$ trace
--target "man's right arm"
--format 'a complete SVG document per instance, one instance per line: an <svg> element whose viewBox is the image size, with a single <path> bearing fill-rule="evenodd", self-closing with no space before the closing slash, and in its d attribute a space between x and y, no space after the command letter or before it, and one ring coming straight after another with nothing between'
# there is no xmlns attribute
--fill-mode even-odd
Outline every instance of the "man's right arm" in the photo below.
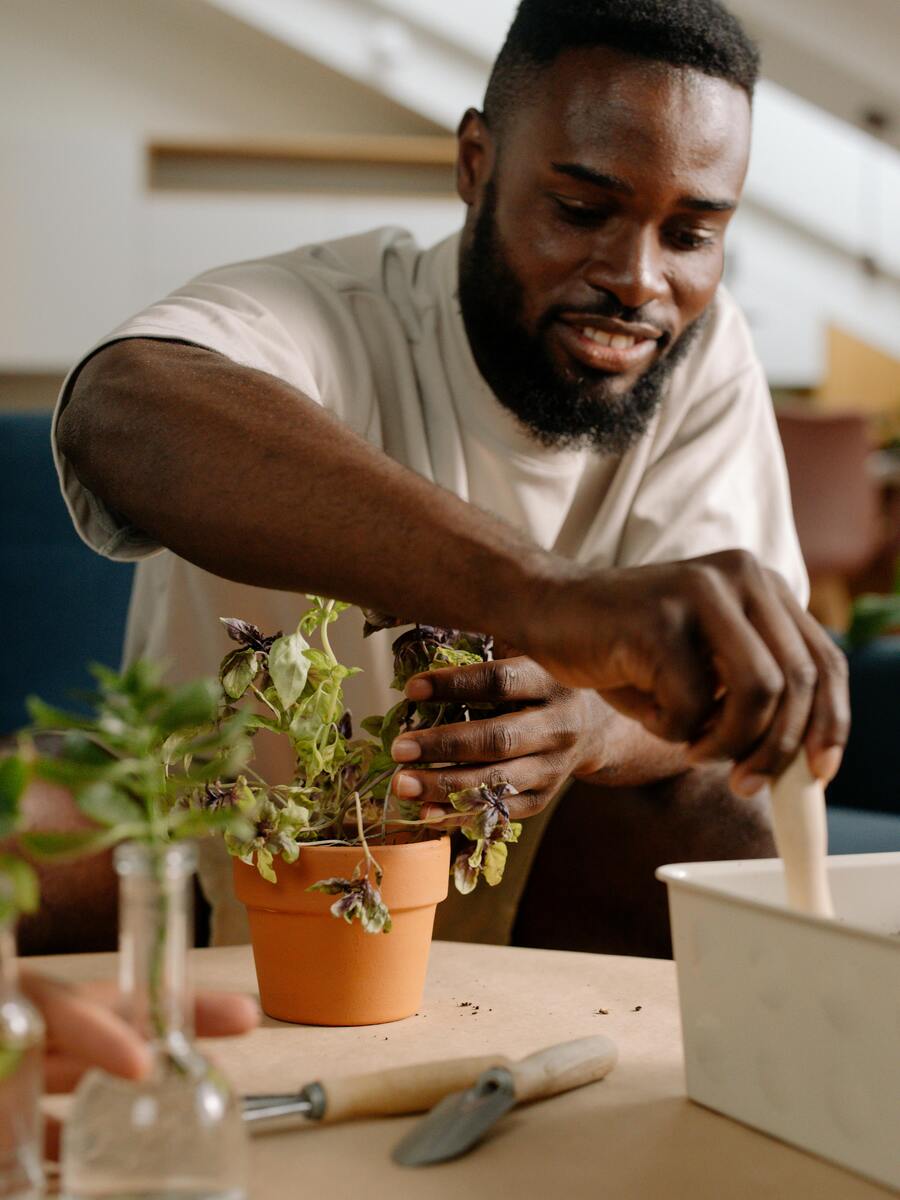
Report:
<svg viewBox="0 0 900 1200"><path fill-rule="evenodd" d="M82 483L132 526L209 572L260 587L333 596L383 611L426 616L449 627L509 625L508 610L550 558L510 528L392 460L293 387L264 372L242 367L214 352L188 345L132 338L104 348L82 368L58 424L58 446Z"/></svg>
<svg viewBox="0 0 900 1200"><path fill-rule="evenodd" d="M645 568L592 571L543 551L505 524L390 459L289 384L210 351L172 342L133 338L102 349L80 371L58 426L58 447L84 485L128 523L207 571L259 587L324 594L415 620L492 632L532 656L569 686L597 688L615 705L667 740L701 741L703 756L745 759L760 774L777 774L796 753L805 735L812 759L843 746L848 720L842 660L821 630L798 607L777 578L740 552Z"/></svg>

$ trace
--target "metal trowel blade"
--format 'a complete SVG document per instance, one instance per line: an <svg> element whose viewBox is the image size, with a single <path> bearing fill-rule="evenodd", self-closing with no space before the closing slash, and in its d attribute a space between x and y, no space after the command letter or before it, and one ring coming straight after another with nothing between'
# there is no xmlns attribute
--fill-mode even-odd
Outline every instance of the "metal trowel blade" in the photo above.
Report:
<svg viewBox="0 0 900 1200"><path fill-rule="evenodd" d="M392 1159L400 1165L420 1166L447 1161L463 1154L478 1142L492 1125L516 1104L512 1074L504 1068L493 1068L482 1074L470 1089L444 1097L397 1145L392 1152Z"/></svg>

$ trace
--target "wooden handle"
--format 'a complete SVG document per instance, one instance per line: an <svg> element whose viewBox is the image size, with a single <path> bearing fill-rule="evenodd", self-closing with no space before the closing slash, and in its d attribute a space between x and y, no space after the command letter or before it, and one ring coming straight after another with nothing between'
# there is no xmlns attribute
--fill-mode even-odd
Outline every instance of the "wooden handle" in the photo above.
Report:
<svg viewBox="0 0 900 1200"><path fill-rule="evenodd" d="M801 753L771 788L774 835L778 852L783 861L789 906L810 915L833 917L834 911L826 871L827 837L826 809L823 783L811 775L805 753Z"/></svg>
<svg viewBox="0 0 900 1200"><path fill-rule="evenodd" d="M516 1099L520 1102L542 1099L602 1079L615 1065L618 1055L616 1044L602 1034L551 1046L511 1065Z"/></svg>
<svg viewBox="0 0 900 1200"><path fill-rule="evenodd" d="M509 1060L502 1054L424 1063L362 1075L319 1081L326 1095L325 1111L321 1119L325 1123L370 1116L393 1115L426 1111L447 1094L470 1087L483 1072L495 1066L509 1066Z"/></svg>

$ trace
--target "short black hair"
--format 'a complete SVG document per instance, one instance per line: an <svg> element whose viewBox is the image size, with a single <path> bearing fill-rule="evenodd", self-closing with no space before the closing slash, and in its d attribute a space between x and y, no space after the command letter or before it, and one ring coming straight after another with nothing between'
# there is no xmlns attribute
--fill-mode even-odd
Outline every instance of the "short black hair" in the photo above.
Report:
<svg viewBox="0 0 900 1200"><path fill-rule="evenodd" d="M737 19L717 0L522 0L494 65L483 104L487 123L497 129L509 112L524 100L534 84L536 73L551 64L564 50L603 46L680 68L689 68L727 81L743 89L751 100L759 72L759 52Z"/></svg>

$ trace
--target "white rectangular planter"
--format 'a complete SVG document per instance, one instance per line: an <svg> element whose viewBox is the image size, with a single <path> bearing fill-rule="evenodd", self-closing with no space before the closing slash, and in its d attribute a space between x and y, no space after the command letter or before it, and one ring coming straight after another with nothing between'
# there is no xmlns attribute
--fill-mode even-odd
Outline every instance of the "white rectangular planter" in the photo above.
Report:
<svg viewBox="0 0 900 1200"><path fill-rule="evenodd" d="M836 921L807 917L787 910L781 860L727 861L663 866L656 875L667 884L680 996L688 1095L695 1101L890 1186L900 1189L900 936L900 852L829 857L828 872L838 917Z"/></svg>

